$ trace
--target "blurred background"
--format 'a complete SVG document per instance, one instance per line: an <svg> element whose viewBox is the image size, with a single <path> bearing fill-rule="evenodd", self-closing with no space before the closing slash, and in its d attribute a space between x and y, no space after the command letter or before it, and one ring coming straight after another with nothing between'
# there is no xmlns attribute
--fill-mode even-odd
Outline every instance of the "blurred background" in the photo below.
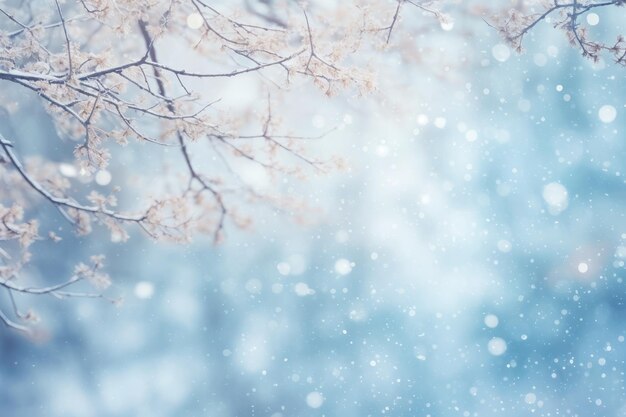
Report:
<svg viewBox="0 0 626 417"><path fill-rule="evenodd" d="M66 277L74 264L94 253L105 253L115 292L125 297L119 308L98 300L22 298L40 314L47 338L35 343L8 329L0 329L0 416L126 416L130 417L255 416L279 417L302 416L626 416L625 372L626 368L626 268L626 86L624 69L607 62L589 63L547 24L540 25L521 56L509 49L483 21L457 18L454 26L413 39L423 65L407 65L399 56L389 55L378 69L382 97L327 97L301 86L297 102L287 103L284 116L302 132L314 135L339 127L307 148L314 153L343 156L350 168L301 183L284 179L285 191L305 198L314 209L303 226L289 216L266 207L255 208L255 227L251 232L228 227L226 242L217 246L201 239L190 245L155 244L137 232L126 244L115 244L101 231L86 238L69 238L35 255L30 272L36 276ZM54 129L36 102L19 110L3 127L25 137L42 137ZM110 171L113 182L130 174L126 165L153 163L130 151ZM596 30L626 31L623 20L602 13ZM54 140L43 140L32 147L55 156ZM227 91L233 106L245 95L245 85ZM51 211L50 225L63 224Z"/></svg>

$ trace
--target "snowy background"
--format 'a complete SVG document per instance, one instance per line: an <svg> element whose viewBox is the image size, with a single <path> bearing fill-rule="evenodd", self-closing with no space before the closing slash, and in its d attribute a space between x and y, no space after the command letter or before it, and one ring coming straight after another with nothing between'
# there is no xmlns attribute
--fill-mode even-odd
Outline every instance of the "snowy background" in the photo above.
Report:
<svg viewBox="0 0 626 417"><path fill-rule="evenodd" d="M404 92L379 105L372 99L346 98L326 99L304 90L299 111L303 129L316 134L339 124L341 128L314 145L348 159L350 170L297 185L297 190L321 210L315 222L303 227L268 210L260 212L255 232L229 231L225 244L215 247L204 240L190 246L159 245L137 235L123 246L110 243L107 237L69 240L34 258L40 274L65 275L74 263L95 252L105 252L116 290L126 296L122 308L87 300L32 299L50 338L39 345L3 328L0 333L0 416L256 417L356 416L626 416L626 283L626 86L625 71L609 62L589 63L568 46L562 34L543 24L520 56L501 45L496 33L481 22L466 22L476 36L464 41L454 35L465 28L458 20L453 30L437 34L435 48L451 65L444 71L427 66L411 71L392 55L381 71L382 85ZM49 126L32 123L32 110L23 110L30 123L13 123L22 134L45 132ZM621 22L602 15L610 28L626 29Z"/></svg>

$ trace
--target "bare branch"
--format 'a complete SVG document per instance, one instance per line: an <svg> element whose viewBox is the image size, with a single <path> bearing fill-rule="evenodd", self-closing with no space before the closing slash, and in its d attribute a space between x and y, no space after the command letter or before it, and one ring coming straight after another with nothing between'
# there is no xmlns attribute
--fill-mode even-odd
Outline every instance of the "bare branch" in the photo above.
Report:
<svg viewBox="0 0 626 417"><path fill-rule="evenodd" d="M582 26L579 19L588 12L597 8L616 7L622 7L626 4L625 0L598 1L585 1L573 0L563 3L555 2L540 13L524 14L512 9L507 18L501 18L495 23L487 23L498 30L507 42L511 44L518 52L522 50L524 37L529 33L542 21L546 21L548 17L556 16L553 26L564 31L570 43L580 49L583 56L598 62L601 52L606 52L612 55L617 64L626 66L626 43L622 35L618 36L615 44L607 44L589 39L587 29Z"/></svg>

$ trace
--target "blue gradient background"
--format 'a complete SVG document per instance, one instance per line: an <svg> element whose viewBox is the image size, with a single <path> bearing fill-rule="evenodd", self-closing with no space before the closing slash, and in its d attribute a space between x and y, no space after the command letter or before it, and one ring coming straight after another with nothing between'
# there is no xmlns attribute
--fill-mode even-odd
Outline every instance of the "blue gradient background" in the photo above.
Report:
<svg viewBox="0 0 626 417"><path fill-rule="evenodd" d="M501 40L482 22L457 22L452 34L440 33L431 40L449 62L468 61L443 75L431 66L416 70L390 58L381 70L383 88L401 88L383 107L372 99L342 98L327 100L310 91L301 105L302 130L318 133L309 116L323 117L329 126L341 123L347 113L353 121L312 146L346 157L352 169L297 185L295 190L322 210L312 225L301 226L267 209L260 209L253 233L229 229L226 243L215 248L207 240L184 246L154 244L137 233L124 245L111 244L105 235L68 239L34 257L34 271L41 276L65 276L74 263L103 251L117 291L126 295L122 307L86 300L29 299L51 335L45 343L33 343L6 329L0 330L0 417L60 416L192 417L197 416L424 416L626 416L625 370L626 344L625 268L626 244L626 82L624 70L608 62L594 66L567 45L563 35L544 24L526 44L526 52L498 63L491 50ZM6 127L24 137L52 131L41 109L25 109ZM568 191L568 207L555 216L542 196L546 183L560 182ZM598 120L598 109L606 103L617 108L617 119L608 125ZM133 290L139 281L152 282L155 292L151 299L136 298ZM486 348L494 336L507 342L507 352L495 357ZM338 275L334 264L341 258L355 263L349 275ZM308 406L306 397L316 391L325 399L319 409ZM617 17L601 16L604 27L626 29ZM299 297L294 288L302 282L316 293ZM470 27L476 36L462 41L454 33ZM498 316L498 327L485 326L486 314ZM294 272L283 276L276 266L287 262ZM510 252L497 249L501 239L510 242ZM478 132L472 143L464 135L468 128ZM436 117L446 118L443 129L432 125ZM418 114L428 115L429 124L417 124ZM577 270L581 261L590 265L586 274ZM119 166L113 179L126 175ZM49 224L61 221L50 213Z"/></svg>

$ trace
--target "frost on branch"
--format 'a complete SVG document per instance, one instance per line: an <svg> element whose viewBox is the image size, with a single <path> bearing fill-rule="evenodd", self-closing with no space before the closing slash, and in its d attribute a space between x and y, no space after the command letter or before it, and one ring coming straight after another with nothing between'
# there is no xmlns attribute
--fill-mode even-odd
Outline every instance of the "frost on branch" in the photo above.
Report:
<svg viewBox="0 0 626 417"><path fill-rule="evenodd" d="M31 334L31 328L26 324L38 322L38 316L31 310L24 312L19 308L16 295L20 294L31 295L47 295L63 298L71 297L104 298L115 303L120 300L108 298L102 294L111 283L109 276L102 271L104 256L92 256L89 264L79 263L74 269L74 274L67 280L48 286L33 286L25 285L20 278L24 265L29 261L31 254L29 250L36 240L42 240L38 233L38 224L36 220L24 221L23 209L17 205L6 207L0 204L0 241L3 245L0 249L0 286L7 294L13 315L22 323L17 322L0 309L0 321L11 328ZM81 281L89 282L95 291L73 291ZM59 239L56 235L50 234L48 239L55 240Z"/></svg>
<svg viewBox="0 0 626 417"><path fill-rule="evenodd" d="M580 50L583 56L597 62L603 53L609 54L618 65L626 66L626 41L621 33L613 41L609 43L595 40L591 36L589 26L584 24L585 19L592 22L597 18L596 11L620 8L620 12L626 17L626 0L555 0L551 1L542 0L529 2L520 2L521 6L510 10L504 15L496 18L494 26L505 40L520 53L522 51L524 38L541 22L548 22L555 28L562 30L566 34L569 44ZM589 20L589 14L594 14Z"/></svg>
<svg viewBox="0 0 626 417"><path fill-rule="evenodd" d="M397 2L347 1L332 7L288 1L273 1L270 8L259 10L250 2L211 2L203 0L36 0L32 1L8 0L0 4L0 77L3 111L9 114L17 107L41 106L57 131L44 139L16 135L13 128L0 127L0 213L5 221L0 229L2 285L8 292L15 320L2 311L1 319L13 328L26 329L19 321L25 318L14 301L14 293L98 297L109 283L109 277L101 271L102 259L94 256L90 263L78 265L69 281L45 287L29 287L24 284L30 247L37 239L42 248L63 238L52 232L39 233L42 209L51 208L79 235L89 235L99 228L107 230L113 242L125 242L136 229L155 239L187 243L196 234L209 235L215 242L222 240L227 223L246 228L253 222L246 205L266 204L288 211L301 211L302 202L281 195L278 189L259 189L242 179L241 164L253 165L272 179L287 175L299 178L337 168L343 163L308 155L306 143L316 139L292 133L280 120L291 87L310 83L329 97L344 91L362 95L375 89L375 73L361 53L385 49L401 21L405 7L419 11L413 21L445 21L435 1L402 0ZM150 153L158 160L176 154L176 161L162 169L168 173L142 180L152 186L130 203L127 183L112 180L107 168L116 164L116 156L140 147L142 155ZM219 86L240 80L254 83L252 104L236 110L220 104ZM37 144L57 139L62 159L48 160L45 155L27 155L27 149L37 149ZM91 282L96 292L68 292L79 281ZM135 167L128 177L141 177L143 167ZM107 192L94 190L91 184L107 185Z"/></svg>

